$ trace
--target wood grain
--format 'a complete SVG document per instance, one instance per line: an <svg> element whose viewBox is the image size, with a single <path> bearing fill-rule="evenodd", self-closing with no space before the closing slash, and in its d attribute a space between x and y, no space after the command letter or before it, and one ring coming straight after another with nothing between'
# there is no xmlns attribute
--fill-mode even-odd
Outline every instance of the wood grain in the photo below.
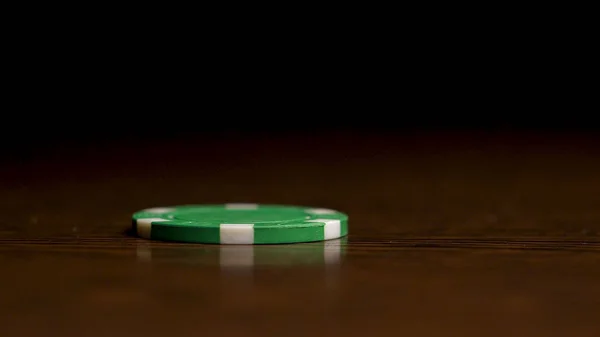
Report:
<svg viewBox="0 0 600 337"><path fill-rule="evenodd" d="M290 336L596 336L600 328L600 190L600 138L596 134L537 132L484 132L378 133L333 131L308 134L293 133L229 134L115 141L90 144L66 143L4 157L1 172L0 264L4 270L0 283L0 331L2 336L195 336L199 335ZM127 233L132 213L142 208L190 203L216 203L248 202L308 205L339 209L350 215L350 236L337 242L274 246L240 247L147 242Z"/></svg>

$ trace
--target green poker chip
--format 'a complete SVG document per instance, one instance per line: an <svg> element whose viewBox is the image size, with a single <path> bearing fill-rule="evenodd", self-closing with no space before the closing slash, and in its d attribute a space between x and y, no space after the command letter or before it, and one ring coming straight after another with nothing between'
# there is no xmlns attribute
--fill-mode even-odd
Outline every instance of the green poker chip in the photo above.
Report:
<svg viewBox="0 0 600 337"><path fill-rule="evenodd" d="M139 237L154 240L178 242L220 244L278 244L322 241L340 238L348 234L348 215L331 209L281 205L269 205L232 203L220 205L186 205L170 207L149 208L133 214L133 230Z"/></svg>

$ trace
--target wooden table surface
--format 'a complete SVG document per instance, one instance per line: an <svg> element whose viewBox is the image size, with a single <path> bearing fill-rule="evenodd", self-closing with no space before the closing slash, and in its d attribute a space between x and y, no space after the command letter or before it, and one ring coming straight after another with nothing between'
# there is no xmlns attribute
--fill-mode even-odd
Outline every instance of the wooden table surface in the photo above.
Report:
<svg viewBox="0 0 600 337"><path fill-rule="evenodd" d="M9 153L2 162L0 238L0 336L345 336L544 336L599 336L600 326L600 137L593 134L538 132L433 132L416 133L321 130L312 134L289 132L193 134L176 137L125 137L107 141L60 142ZM350 235L344 240L323 243L265 246L222 246L150 242L128 235L131 213L143 208L191 203L223 203L228 202L280 203L335 208L350 215Z"/></svg>

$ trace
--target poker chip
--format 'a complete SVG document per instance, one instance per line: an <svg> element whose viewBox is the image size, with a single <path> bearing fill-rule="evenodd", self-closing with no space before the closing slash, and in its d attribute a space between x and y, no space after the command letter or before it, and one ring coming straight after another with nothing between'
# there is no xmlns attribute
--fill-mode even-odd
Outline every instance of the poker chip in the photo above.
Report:
<svg viewBox="0 0 600 337"><path fill-rule="evenodd" d="M348 215L332 209L283 205L268 205L240 203L231 203L220 205L184 205L178 206L149 208L133 214L133 232L142 238L162 241L215 244L278 244L323 241L339 238L348 235Z"/></svg>

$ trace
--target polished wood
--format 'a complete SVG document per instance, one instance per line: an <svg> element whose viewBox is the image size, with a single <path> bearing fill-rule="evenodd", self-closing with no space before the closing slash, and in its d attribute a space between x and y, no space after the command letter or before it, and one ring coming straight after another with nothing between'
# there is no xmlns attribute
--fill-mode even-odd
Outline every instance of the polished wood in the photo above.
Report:
<svg viewBox="0 0 600 337"><path fill-rule="evenodd" d="M600 329L600 137L590 133L524 132L339 132L333 131L310 134L286 133L195 135L149 139L125 139L81 144L66 142L23 153L13 151L2 163L0 238L0 336L15 336L462 336L598 336ZM285 203L334 208L349 213L351 234L346 240L296 245L241 247L150 242L133 237L127 232L132 212L148 207L192 203L220 203L225 202Z"/></svg>

